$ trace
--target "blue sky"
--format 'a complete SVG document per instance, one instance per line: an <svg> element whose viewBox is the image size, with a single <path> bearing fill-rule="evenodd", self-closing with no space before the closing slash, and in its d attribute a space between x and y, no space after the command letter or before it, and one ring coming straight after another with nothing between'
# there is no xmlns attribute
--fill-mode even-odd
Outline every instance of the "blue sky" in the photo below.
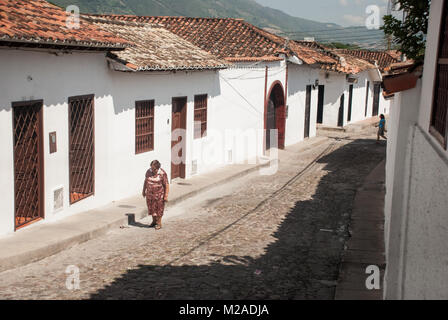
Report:
<svg viewBox="0 0 448 320"><path fill-rule="evenodd" d="M254 0L262 5L281 10L291 15L321 22L330 22L345 26L363 25L367 16L366 9L369 5L376 5L380 7L382 14L386 14L388 0Z"/></svg>

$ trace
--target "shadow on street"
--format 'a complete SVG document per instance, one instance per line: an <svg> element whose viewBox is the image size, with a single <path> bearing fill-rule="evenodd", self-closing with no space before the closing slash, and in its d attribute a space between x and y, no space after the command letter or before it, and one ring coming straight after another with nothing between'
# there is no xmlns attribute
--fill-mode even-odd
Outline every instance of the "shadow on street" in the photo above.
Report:
<svg viewBox="0 0 448 320"><path fill-rule="evenodd" d="M297 202L274 234L277 241L266 247L266 252L262 257L255 259L245 256L226 256L211 264L199 266L165 266L141 265L135 270L131 270L116 279L109 285L91 295L91 299L192 299L196 300L223 299L227 300L252 299L334 299L335 287L344 246L349 236L347 231L356 190L361 187L365 178L385 158L385 145L376 145L374 140L355 140L317 161L325 165L324 170L328 172L321 180L312 200Z"/></svg>

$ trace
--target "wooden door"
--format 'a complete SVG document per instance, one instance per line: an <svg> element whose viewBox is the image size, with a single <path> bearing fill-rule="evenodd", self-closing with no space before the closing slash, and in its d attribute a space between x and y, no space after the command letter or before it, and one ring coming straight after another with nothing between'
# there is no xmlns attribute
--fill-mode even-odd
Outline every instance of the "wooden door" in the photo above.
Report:
<svg viewBox="0 0 448 320"><path fill-rule="evenodd" d="M372 115L373 117L379 115L379 104L380 100L381 84L377 83L374 86L374 97Z"/></svg>
<svg viewBox="0 0 448 320"><path fill-rule="evenodd" d="M69 97L69 156L70 174L69 178L70 190L70 203L73 204L93 195L95 187L94 150L95 150L94 135L94 95L84 95L86 96Z"/></svg>
<svg viewBox="0 0 448 320"><path fill-rule="evenodd" d="M14 148L14 165L15 205L14 224L16 230L36 221L44 218L44 168L43 163L44 159L43 150L43 119L42 115L43 101L31 101L29 102L23 102L13 103L13 126Z"/></svg>
<svg viewBox="0 0 448 320"><path fill-rule="evenodd" d="M352 118L352 111L353 95L353 91L354 87L355 86L351 85L349 87L349 93L348 110L348 116L347 121L350 122Z"/></svg>
<svg viewBox="0 0 448 320"><path fill-rule="evenodd" d="M317 123L322 124L323 122L324 104L325 90L325 86L323 85L319 85L318 94L318 108L317 119Z"/></svg>
<svg viewBox="0 0 448 320"><path fill-rule="evenodd" d="M173 98L172 103L172 135L176 135L178 137L173 136L171 145L172 149L171 174L171 179L180 178L185 179L186 175L185 156L186 158L186 139L185 135L186 129L186 122L187 100L186 96L181 98ZM181 129L182 131L176 130Z"/></svg>
<svg viewBox="0 0 448 320"><path fill-rule="evenodd" d="M340 99L340 105L338 115L338 125L339 127L343 127L344 123L344 110L345 98L345 94L342 94L341 98Z"/></svg>
<svg viewBox="0 0 448 320"><path fill-rule="evenodd" d="M267 109L266 133L266 150L270 150L271 148L271 130L275 130L276 128L276 117L275 106L274 102L272 98L270 98L268 102Z"/></svg>
<svg viewBox="0 0 448 320"><path fill-rule="evenodd" d="M283 101L280 101L276 106L275 119L276 127L278 130L278 146L276 146L280 149L284 149L285 147L285 143L286 121L286 108Z"/></svg>
<svg viewBox="0 0 448 320"><path fill-rule="evenodd" d="M309 138L310 134L310 125L311 105L311 100L312 86L310 85L309 84L306 88L306 94L305 113L305 119L304 132L304 136L305 138Z"/></svg>

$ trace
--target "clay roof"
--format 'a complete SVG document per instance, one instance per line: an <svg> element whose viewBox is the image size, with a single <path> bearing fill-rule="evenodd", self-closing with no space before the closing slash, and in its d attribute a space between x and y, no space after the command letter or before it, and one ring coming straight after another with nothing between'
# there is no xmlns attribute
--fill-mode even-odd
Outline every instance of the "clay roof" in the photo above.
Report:
<svg viewBox="0 0 448 320"><path fill-rule="evenodd" d="M68 14L62 9L43 0L0 0L0 45L8 45L12 46L16 45L39 46L58 46L95 49L124 48L129 44L126 41L100 29L80 18L80 29L72 29L68 28L67 23Z"/></svg>
<svg viewBox="0 0 448 320"><path fill-rule="evenodd" d="M270 61L283 60L277 56L281 53L288 53L285 49L285 39L269 33L250 24L241 19L225 18L200 18L178 17L150 17L123 15L113 15L107 17L122 21L128 21L158 24L170 31L200 48L220 58L232 61Z"/></svg>
<svg viewBox="0 0 448 320"><path fill-rule="evenodd" d="M366 60L373 64L376 62L381 71L388 67L392 64L400 61L396 58L397 54L393 54L394 56L390 54L394 52L389 53L385 51L380 51L360 50L335 50L338 52L344 54L348 54L353 56L359 58Z"/></svg>
<svg viewBox="0 0 448 320"><path fill-rule="evenodd" d="M356 74L368 70L372 69L376 69L376 66L368 61L348 54L336 51L333 51L340 59L338 64L334 67L336 71L345 73L350 74Z"/></svg>
<svg viewBox="0 0 448 320"><path fill-rule="evenodd" d="M322 70L351 74L356 74L363 71L375 68L375 65L363 59L344 53L343 51L330 49L314 41L289 41L289 48L302 60L307 64L318 64Z"/></svg>
<svg viewBox="0 0 448 320"><path fill-rule="evenodd" d="M173 70L223 69L230 66L230 63L216 57L160 26L144 23L140 23L110 19L105 16L100 17L92 16L84 16L85 19L92 22L100 28L132 43L133 46L123 51L115 52L109 56L125 65L133 71L153 71L158 70L162 71Z"/></svg>
<svg viewBox="0 0 448 320"><path fill-rule="evenodd" d="M385 68L384 72L385 76L395 75L400 74L407 73L413 70L417 67L419 67L419 64L416 64L416 62L412 60L408 60L402 62L394 63Z"/></svg>
<svg viewBox="0 0 448 320"><path fill-rule="evenodd" d="M330 51L321 45L314 41L290 41L289 46L297 56L307 64L322 64L329 65L338 63L339 58Z"/></svg>
<svg viewBox="0 0 448 320"><path fill-rule="evenodd" d="M383 78L383 87L384 89L383 94L388 97L394 95L395 93L415 88L418 80L423 74L423 63L416 63L412 61L407 61L405 62L397 63L390 66L386 72Z"/></svg>

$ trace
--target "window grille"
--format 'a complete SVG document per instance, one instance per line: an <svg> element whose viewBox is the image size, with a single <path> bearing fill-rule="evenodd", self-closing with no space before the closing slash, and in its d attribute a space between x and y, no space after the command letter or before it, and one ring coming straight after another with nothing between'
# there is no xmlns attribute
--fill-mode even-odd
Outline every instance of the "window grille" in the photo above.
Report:
<svg viewBox="0 0 448 320"><path fill-rule="evenodd" d="M195 139L199 139L205 136L206 136L207 124L207 101L208 95L196 95L195 97L194 114L194 119L195 123L194 126L194 137Z"/></svg>
<svg viewBox="0 0 448 320"><path fill-rule="evenodd" d="M135 132L136 136L135 141L135 150L136 154L138 154L154 150L154 100L146 100L144 101L137 101L135 110L136 114L135 121Z"/></svg>

